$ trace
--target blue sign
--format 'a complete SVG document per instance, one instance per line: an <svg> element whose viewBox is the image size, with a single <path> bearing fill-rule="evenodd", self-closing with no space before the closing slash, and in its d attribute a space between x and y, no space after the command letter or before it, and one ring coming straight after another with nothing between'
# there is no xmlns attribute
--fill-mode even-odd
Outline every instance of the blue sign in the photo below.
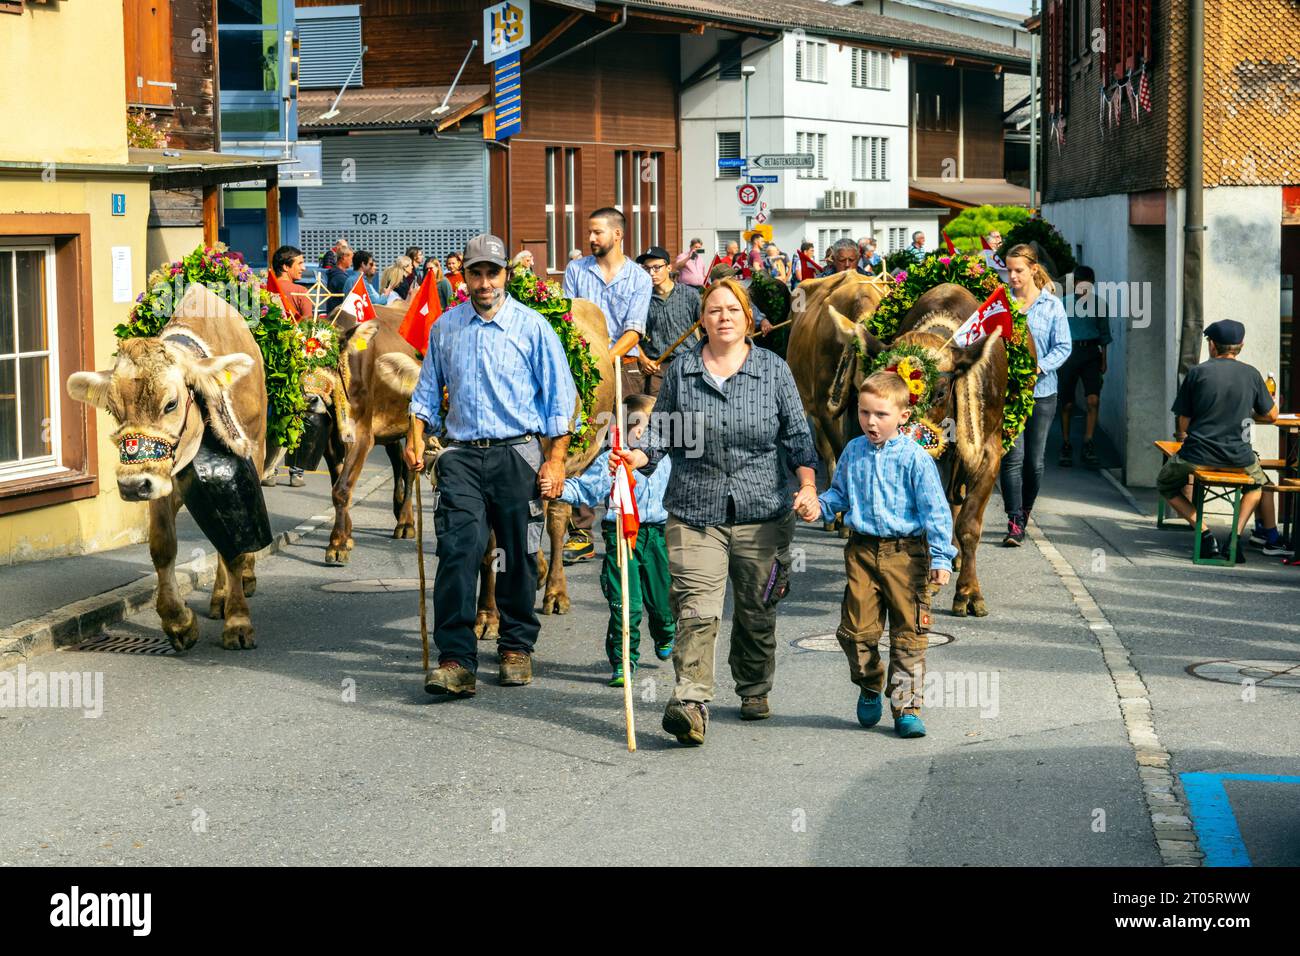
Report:
<svg viewBox="0 0 1300 956"><path fill-rule="evenodd" d="M494 107L494 139L500 141L520 133L522 128L522 97L520 53L513 52L495 61L492 65Z"/></svg>
<svg viewBox="0 0 1300 956"><path fill-rule="evenodd" d="M124 216L126 213L126 194L122 193L111 193L111 210L113 216Z"/></svg>
<svg viewBox="0 0 1300 956"><path fill-rule="evenodd" d="M778 176L774 175L752 175L748 177L748 181L752 183L760 183L773 184L778 182Z"/></svg>
<svg viewBox="0 0 1300 956"><path fill-rule="evenodd" d="M718 167L721 169L744 169L747 165L747 160L743 157L737 157L733 158L718 158Z"/></svg>

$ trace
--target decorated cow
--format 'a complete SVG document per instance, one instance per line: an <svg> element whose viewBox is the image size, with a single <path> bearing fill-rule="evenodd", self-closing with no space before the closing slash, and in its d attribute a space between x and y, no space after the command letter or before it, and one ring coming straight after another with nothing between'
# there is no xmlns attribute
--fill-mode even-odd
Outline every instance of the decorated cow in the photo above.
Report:
<svg viewBox="0 0 1300 956"><path fill-rule="evenodd" d="M149 547L158 578L156 606L164 631L178 652L194 646L199 634L197 618L179 596L175 574L177 547L175 516L183 502L219 552L219 560L210 605L210 615L224 619L223 646L230 650L256 647L247 599L255 591L254 553L272 540L259 480L267 462L267 398L262 355L243 315L200 283L190 284L157 336L124 338L110 370L75 372L66 384L71 397L105 410L119 425L112 437L120 452L116 478L122 499L149 503Z"/></svg>

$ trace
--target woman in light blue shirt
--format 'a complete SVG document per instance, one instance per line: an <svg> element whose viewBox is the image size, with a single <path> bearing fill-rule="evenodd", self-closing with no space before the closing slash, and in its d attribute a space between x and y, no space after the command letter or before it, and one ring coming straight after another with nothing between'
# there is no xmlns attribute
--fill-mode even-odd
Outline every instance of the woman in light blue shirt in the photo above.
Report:
<svg viewBox="0 0 1300 956"><path fill-rule="evenodd" d="M1006 258L1009 285L1018 304L1026 313L1028 327L1038 355L1038 377L1034 389L1034 407L1023 432L1003 458L1001 469L1001 490L1008 519L1008 528L1003 546L1018 547L1023 541L1028 519L1041 485L1047 436L1055 416L1057 405L1057 370L1071 354L1071 338L1068 319L1061 300L1050 291L1053 282L1030 245L1021 244L1012 248Z"/></svg>

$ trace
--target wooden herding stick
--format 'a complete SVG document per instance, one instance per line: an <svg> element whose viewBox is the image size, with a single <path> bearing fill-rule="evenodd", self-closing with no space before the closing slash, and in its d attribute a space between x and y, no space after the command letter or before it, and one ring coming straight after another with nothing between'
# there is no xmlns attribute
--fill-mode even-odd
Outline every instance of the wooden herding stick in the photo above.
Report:
<svg viewBox="0 0 1300 956"><path fill-rule="evenodd" d="M628 752L636 752L635 723L632 692L632 667L630 659L629 576L627 543L624 539L622 521L620 516L615 519L616 525L617 560L620 571L622 622L622 660L624 676L623 683L626 733ZM616 354L613 358L614 370L616 413L616 427L620 443L624 448L628 447L624 430L625 421L622 392L620 359Z"/></svg>

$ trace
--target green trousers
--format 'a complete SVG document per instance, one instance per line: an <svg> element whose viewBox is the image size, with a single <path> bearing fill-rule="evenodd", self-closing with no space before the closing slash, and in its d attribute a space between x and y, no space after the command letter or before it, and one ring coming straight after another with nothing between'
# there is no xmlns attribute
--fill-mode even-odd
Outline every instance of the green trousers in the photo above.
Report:
<svg viewBox="0 0 1300 956"><path fill-rule="evenodd" d="M650 635L658 648L674 641L676 626L669 605L670 575L663 527L642 525L639 531L635 548L629 551L628 578L629 650L633 667L639 660L639 635L643 609L648 617ZM610 605L610 616L606 639L607 656L612 666L617 666L622 660L622 601L620 572L617 560L617 543L614 523L602 522L605 552L601 575L602 590Z"/></svg>

